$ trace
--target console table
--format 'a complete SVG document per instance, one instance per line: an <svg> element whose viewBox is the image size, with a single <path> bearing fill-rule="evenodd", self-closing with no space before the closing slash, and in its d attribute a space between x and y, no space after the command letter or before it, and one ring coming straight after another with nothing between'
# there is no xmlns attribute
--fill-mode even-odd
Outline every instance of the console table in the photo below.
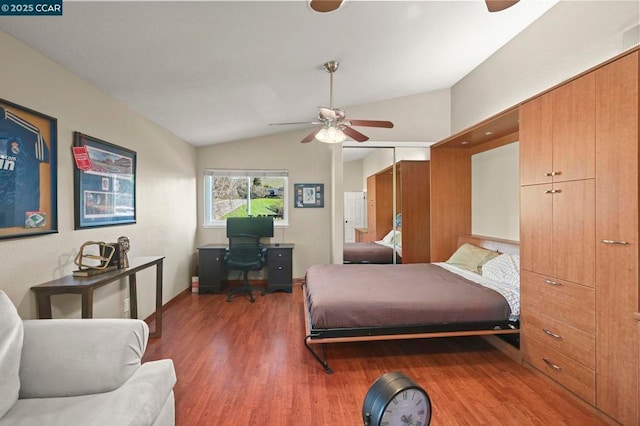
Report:
<svg viewBox="0 0 640 426"><path fill-rule="evenodd" d="M137 299L136 276L137 272L156 265L156 292L155 331L149 334L153 338L160 337L162 333L162 281L164 256L160 257L140 257L130 259L129 267L92 276L84 277L76 277L69 275L30 288L35 294L38 319L52 319L51 300L51 295L60 294L80 294L82 299L81 306L81 311L82 318L93 318L93 293L95 289L116 281L122 278L128 277L129 284L130 310L131 318L137 319Z"/></svg>
<svg viewBox="0 0 640 426"><path fill-rule="evenodd" d="M228 245L224 244L208 244L198 248L199 292L205 293L209 292L220 293L226 284L228 276L228 272L223 261ZM292 292L293 277L292 274L292 252L295 244L267 244L263 245L267 250L266 258L267 262L266 266L268 275L266 292L270 292L279 291Z"/></svg>

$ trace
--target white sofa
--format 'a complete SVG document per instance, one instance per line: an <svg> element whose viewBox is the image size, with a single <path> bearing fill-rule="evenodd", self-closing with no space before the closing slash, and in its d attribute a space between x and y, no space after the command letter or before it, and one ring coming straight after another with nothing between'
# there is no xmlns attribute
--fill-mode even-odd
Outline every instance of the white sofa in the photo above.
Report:
<svg viewBox="0 0 640 426"><path fill-rule="evenodd" d="M0 425L40 426L143 425L175 425L175 406L173 389L176 379L173 363L170 359L141 363L148 339L149 331L145 322L140 320L116 319L21 320L15 308L5 293L0 290Z"/></svg>

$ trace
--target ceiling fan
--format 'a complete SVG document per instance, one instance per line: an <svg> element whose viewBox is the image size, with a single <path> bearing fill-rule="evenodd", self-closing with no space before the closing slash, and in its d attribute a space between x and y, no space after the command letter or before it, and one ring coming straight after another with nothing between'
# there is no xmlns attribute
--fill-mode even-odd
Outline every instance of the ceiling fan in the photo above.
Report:
<svg viewBox="0 0 640 426"><path fill-rule="evenodd" d="M329 107L319 107L318 112L317 121L307 122L277 123L272 123L272 125L307 124L312 124L318 126L301 141L303 143L311 142L314 138L322 142L329 143L339 143L349 137L358 142L365 142L370 138L351 127L356 126L387 128L393 128L393 123L389 121L366 120L356 119L347 119L344 109L333 108L333 75L338 68L339 64L337 61L330 61L323 64L323 69L330 74L330 103Z"/></svg>
<svg viewBox="0 0 640 426"><path fill-rule="evenodd" d="M340 8L345 0L309 0L309 7L313 10L320 13L332 12ZM519 0L485 0L489 12L496 12L504 10L516 4Z"/></svg>

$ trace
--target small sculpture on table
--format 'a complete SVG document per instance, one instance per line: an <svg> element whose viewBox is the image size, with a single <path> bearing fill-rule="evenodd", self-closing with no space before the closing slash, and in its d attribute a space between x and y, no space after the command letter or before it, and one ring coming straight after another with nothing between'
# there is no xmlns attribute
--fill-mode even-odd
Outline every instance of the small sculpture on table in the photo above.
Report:
<svg viewBox="0 0 640 426"><path fill-rule="evenodd" d="M102 242L90 241L86 241L80 248L74 262L80 269L73 271L73 276L90 276L111 271L118 268L114 257L116 250L114 245Z"/></svg>
<svg viewBox="0 0 640 426"><path fill-rule="evenodd" d="M129 268L128 253L130 249L130 242L129 238L125 236L120 236L117 240L120 250L119 256L120 260L120 268Z"/></svg>

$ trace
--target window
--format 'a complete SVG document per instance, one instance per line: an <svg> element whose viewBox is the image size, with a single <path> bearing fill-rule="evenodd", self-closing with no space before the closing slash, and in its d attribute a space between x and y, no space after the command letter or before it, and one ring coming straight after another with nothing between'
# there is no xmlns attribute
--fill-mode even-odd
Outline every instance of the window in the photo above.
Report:
<svg viewBox="0 0 640 426"><path fill-rule="evenodd" d="M288 172L280 170L238 170L208 169L204 172L204 188L205 192L204 203L204 226L225 225L227 217L270 216L274 216L274 226L288 225Z"/></svg>

